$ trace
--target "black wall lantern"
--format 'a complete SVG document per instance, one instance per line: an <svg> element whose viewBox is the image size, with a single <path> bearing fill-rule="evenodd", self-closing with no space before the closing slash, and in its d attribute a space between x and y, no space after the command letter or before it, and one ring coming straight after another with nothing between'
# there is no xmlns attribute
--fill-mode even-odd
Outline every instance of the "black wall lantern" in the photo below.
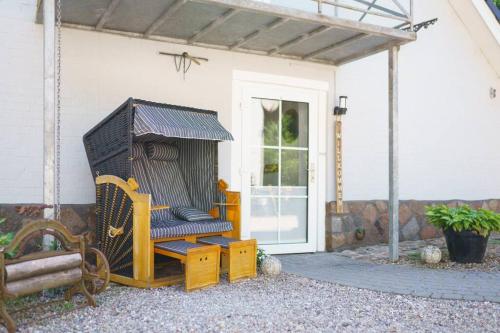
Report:
<svg viewBox="0 0 500 333"><path fill-rule="evenodd" d="M345 115L347 111L347 96L340 96L339 99L339 105L334 108L334 115Z"/></svg>

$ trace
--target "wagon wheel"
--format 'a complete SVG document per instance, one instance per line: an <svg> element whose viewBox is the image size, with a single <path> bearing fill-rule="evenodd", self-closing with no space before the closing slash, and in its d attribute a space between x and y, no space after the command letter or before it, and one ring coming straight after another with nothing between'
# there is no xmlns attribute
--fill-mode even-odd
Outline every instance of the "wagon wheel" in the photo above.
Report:
<svg viewBox="0 0 500 333"><path fill-rule="evenodd" d="M110 271L109 264L106 258L103 253L99 250L95 248L87 248L85 253L84 274L85 284L86 288L90 293L95 295L100 293L106 289L109 283L110 279Z"/></svg>

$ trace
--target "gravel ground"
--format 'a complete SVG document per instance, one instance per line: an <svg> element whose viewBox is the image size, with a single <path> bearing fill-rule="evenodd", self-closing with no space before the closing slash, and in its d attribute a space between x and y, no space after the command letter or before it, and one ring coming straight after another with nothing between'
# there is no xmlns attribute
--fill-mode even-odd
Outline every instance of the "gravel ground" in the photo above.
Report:
<svg viewBox="0 0 500 333"><path fill-rule="evenodd" d="M21 321L19 329L23 332L230 332L283 332L287 331L300 332L432 332L499 332L500 303L434 300L362 290L303 278L288 274L282 274L276 278L260 277L230 285L224 279L219 286L186 294L181 286L147 290L123 287L115 285L98 297L98 308L87 307L71 310L59 306L57 315L44 319L42 315L33 311L15 314L15 320Z"/></svg>

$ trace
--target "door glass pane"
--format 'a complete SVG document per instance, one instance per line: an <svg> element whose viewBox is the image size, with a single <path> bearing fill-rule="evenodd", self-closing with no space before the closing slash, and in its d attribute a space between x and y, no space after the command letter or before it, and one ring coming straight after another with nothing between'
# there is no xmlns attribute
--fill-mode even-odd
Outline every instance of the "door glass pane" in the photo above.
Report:
<svg viewBox="0 0 500 333"><path fill-rule="evenodd" d="M252 114L250 128L252 135L251 134L252 139L257 140L252 142L254 144L268 146L277 146L279 143L279 116L280 101L278 100L265 99L253 98L252 101Z"/></svg>
<svg viewBox="0 0 500 333"><path fill-rule="evenodd" d="M297 147L308 148L308 116L309 118L308 109L308 103L286 101L282 101L282 121L281 119L282 126L281 132L282 140L282 147Z"/></svg>
<svg viewBox="0 0 500 333"><path fill-rule="evenodd" d="M250 167L251 194L256 195L278 195L279 177L279 149L254 147L250 150L252 151L250 160L252 164Z"/></svg>
<svg viewBox="0 0 500 333"><path fill-rule="evenodd" d="M283 149L281 153L281 195L307 195L308 175L308 150L295 150Z"/></svg>
<svg viewBox="0 0 500 333"><path fill-rule="evenodd" d="M251 237L256 239L263 244L275 244L279 242L278 229L278 198L262 197L251 198Z"/></svg>
<svg viewBox="0 0 500 333"><path fill-rule="evenodd" d="M307 198L282 198L281 201L279 224L280 236L280 243L303 243L307 242Z"/></svg>

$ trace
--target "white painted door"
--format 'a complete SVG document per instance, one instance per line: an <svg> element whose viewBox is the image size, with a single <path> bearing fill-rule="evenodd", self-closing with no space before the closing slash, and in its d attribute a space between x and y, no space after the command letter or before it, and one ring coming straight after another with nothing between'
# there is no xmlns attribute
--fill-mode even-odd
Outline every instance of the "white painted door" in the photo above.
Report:
<svg viewBox="0 0 500 333"><path fill-rule="evenodd" d="M257 239L259 246L269 253L296 253L316 251L317 221L317 190L316 179L317 151L317 128L312 124L317 124L318 108L318 92L304 89L267 84L255 84L249 83L242 89L242 193L243 232L246 236Z"/></svg>

